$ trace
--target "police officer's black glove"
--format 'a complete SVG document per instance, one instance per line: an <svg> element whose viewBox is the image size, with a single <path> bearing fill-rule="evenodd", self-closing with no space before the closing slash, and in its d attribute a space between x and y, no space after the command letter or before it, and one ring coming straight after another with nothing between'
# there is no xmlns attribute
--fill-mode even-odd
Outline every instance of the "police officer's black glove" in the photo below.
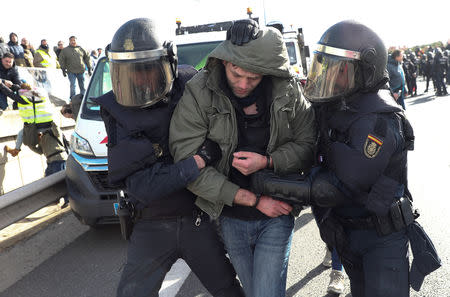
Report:
<svg viewBox="0 0 450 297"><path fill-rule="evenodd" d="M63 76L66 77L67 75L67 73L65 69L62 69Z"/></svg>
<svg viewBox="0 0 450 297"><path fill-rule="evenodd" d="M259 31L259 26L257 22L251 19L244 19L236 21L228 30L227 33L227 40L230 40L234 44L240 46L252 40L256 39Z"/></svg>
<svg viewBox="0 0 450 297"><path fill-rule="evenodd" d="M90 69L88 69L88 75L91 76L92 76L92 70Z"/></svg>
<svg viewBox="0 0 450 297"><path fill-rule="evenodd" d="M206 139L202 145L200 147L196 153L199 156L205 161L206 166L204 167L213 165L222 158L222 155L220 147L217 143L211 140L207 139Z"/></svg>
<svg viewBox="0 0 450 297"><path fill-rule="evenodd" d="M320 170L315 176L312 182L311 189L311 204L321 207L335 207L340 206L351 203L350 198L345 195L342 190L343 186L338 180L335 175L330 172L325 170Z"/></svg>

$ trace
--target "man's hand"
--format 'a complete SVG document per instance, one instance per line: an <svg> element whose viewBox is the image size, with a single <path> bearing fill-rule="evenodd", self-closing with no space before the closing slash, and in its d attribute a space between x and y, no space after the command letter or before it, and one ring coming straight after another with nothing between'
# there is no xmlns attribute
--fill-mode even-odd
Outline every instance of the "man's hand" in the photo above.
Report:
<svg viewBox="0 0 450 297"><path fill-rule="evenodd" d="M267 196L261 196L258 204L256 207L257 209L266 215L273 218L283 215L288 215L292 210L292 206L284 202L273 199L271 197Z"/></svg>
<svg viewBox="0 0 450 297"><path fill-rule="evenodd" d="M9 88L11 88L13 84L12 81L8 80L4 79L6 80L3 80L3 83Z"/></svg>
<svg viewBox="0 0 450 297"><path fill-rule="evenodd" d="M195 155L193 156L199 170L204 168L206 165L205 160L204 162L203 158L198 155Z"/></svg>
<svg viewBox="0 0 450 297"><path fill-rule="evenodd" d="M254 206L257 200L257 198L255 194L247 190L243 189L239 189L237 192L233 201L234 204L237 204L245 206Z"/></svg>
<svg viewBox="0 0 450 297"><path fill-rule="evenodd" d="M267 160L266 156L261 155L257 153L251 152L241 151L233 154L234 157L232 162L232 166L234 167L244 175L249 175L259 170L266 168L267 164Z"/></svg>
<svg viewBox="0 0 450 297"><path fill-rule="evenodd" d="M397 100L399 97L399 93L393 93L394 98L397 102Z"/></svg>

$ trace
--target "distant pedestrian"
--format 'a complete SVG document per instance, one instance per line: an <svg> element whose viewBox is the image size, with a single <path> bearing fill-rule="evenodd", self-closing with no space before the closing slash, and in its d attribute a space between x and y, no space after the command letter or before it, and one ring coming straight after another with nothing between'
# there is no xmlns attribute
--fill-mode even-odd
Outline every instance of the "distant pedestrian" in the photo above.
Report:
<svg viewBox="0 0 450 297"><path fill-rule="evenodd" d="M0 67L0 79L3 84L14 91L18 90L21 83L17 67L15 65L14 59L14 55L8 52L4 54L1 60ZM0 91L0 112L8 107L7 99L7 95Z"/></svg>
<svg viewBox="0 0 450 297"><path fill-rule="evenodd" d="M11 53L15 54L14 55L15 62L16 66L19 66L26 67L26 64L24 56L24 50L22 46L18 44L18 35L12 32L9 36L10 40L8 43L9 48Z"/></svg>
<svg viewBox="0 0 450 297"><path fill-rule="evenodd" d="M69 38L69 46L65 47L61 52L59 58L59 62L64 76L68 75L69 80L70 84L70 98L75 95L76 91L76 80L78 81L78 85L80 90L80 93L84 95L85 91L84 81L85 79L84 74L86 67L90 76L91 74L91 67L89 55L87 53L83 48L77 45L77 39L74 35Z"/></svg>
<svg viewBox="0 0 450 297"><path fill-rule="evenodd" d="M3 37L0 37L0 58L4 57L3 56L3 54L11 52L10 51L10 50L8 46L4 41Z"/></svg>
<svg viewBox="0 0 450 297"><path fill-rule="evenodd" d="M31 46L29 42L26 38L22 38L21 41L21 45L24 51L24 55L25 63L27 67L33 67L34 51L33 47Z"/></svg>
<svg viewBox="0 0 450 297"><path fill-rule="evenodd" d="M433 84L433 88L435 88L435 84L433 76L433 63L434 57L432 52L427 52L426 55L426 62L425 66L424 71L426 82L426 88L425 92L428 92L429 85L430 79L432 80Z"/></svg>
<svg viewBox="0 0 450 297"><path fill-rule="evenodd" d="M405 79L405 75L403 69L401 65L403 58L403 52L399 50L395 50L388 58L387 68L389 75L389 80L390 88L393 94L394 98L400 106L401 105L405 110L404 97L406 91L405 84L406 83Z"/></svg>
<svg viewBox="0 0 450 297"><path fill-rule="evenodd" d="M99 48L97 49L98 57L100 57L103 51L103 49L101 48Z"/></svg>
<svg viewBox="0 0 450 297"><path fill-rule="evenodd" d="M54 50L56 54L58 59L59 59L60 52L61 52L64 47L64 45L63 41L58 41L57 46L58 47Z"/></svg>
<svg viewBox="0 0 450 297"><path fill-rule="evenodd" d="M445 83L444 84L444 79L446 68L446 64L447 62L444 57L441 49L437 47L435 50L435 55L432 68L434 80L436 84L435 86L436 88L436 96L443 96L448 94Z"/></svg>
<svg viewBox="0 0 450 297"><path fill-rule="evenodd" d="M50 51L48 44L46 39L42 39L41 42L40 47L35 51L34 60L34 66L40 68L54 68L52 69L60 68L60 66L55 55Z"/></svg>
<svg viewBox="0 0 450 297"><path fill-rule="evenodd" d="M98 59L98 55L96 50L92 50L90 56L91 61L91 65L92 69L94 69L96 64L97 64Z"/></svg>

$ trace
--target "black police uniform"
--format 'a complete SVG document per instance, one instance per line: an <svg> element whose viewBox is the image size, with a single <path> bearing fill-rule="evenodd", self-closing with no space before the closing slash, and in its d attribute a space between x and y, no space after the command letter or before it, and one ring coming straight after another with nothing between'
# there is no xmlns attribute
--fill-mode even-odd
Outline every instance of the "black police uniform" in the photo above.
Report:
<svg viewBox="0 0 450 297"><path fill-rule="evenodd" d="M437 50L435 55L432 68L434 81L435 81L436 93L437 96L447 95L448 94L444 80L447 64L447 62L443 56L441 50Z"/></svg>
<svg viewBox="0 0 450 297"><path fill-rule="evenodd" d="M344 228L349 240L349 249L360 259L361 263L354 263L354 259L343 259L342 261L351 281L352 296L409 296L409 287L408 276L409 264L407 256L408 242L405 228L385 236L379 236L374 228L361 228L346 222L346 218L363 218L370 217L372 212L378 212L385 216L394 200L403 197L405 188L406 158L396 156L402 156L405 142L402 136L401 119L395 114L401 110L387 91L361 95L345 110L334 112L318 109L317 117L322 120L321 131L326 131L332 136L329 142L319 152L322 157L324 167L332 171L341 182L346 193L351 195L351 205L334 208L330 215L335 216L344 223Z"/></svg>
<svg viewBox="0 0 450 297"><path fill-rule="evenodd" d="M118 296L157 296L164 278L174 262L179 258L183 258L213 296L241 296L240 287L235 278L235 271L227 258L222 244L219 240L215 226L208 218L195 207L193 194L184 189L188 182L195 180L199 173L195 160L190 158L175 164L168 152L168 133L171 115L184 89L184 84L196 73L195 69L189 66L178 68L178 76L175 80L169 103L160 102L148 108L129 108L118 104L112 91L94 100L101 105L101 113L108 133L109 177L112 182L118 182L124 179L126 192L135 209L136 214L133 231L128 246L127 259L118 288Z"/></svg>
<svg viewBox="0 0 450 297"><path fill-rule="evenodd" d="M407 186L407 151L412 149L414 136L411 127L388 90L384 89L388 79L386 71L387 53L382 40L370 28L353 21L342 21L331 27L323 34L313 60L305 89L305 97L311 101L315 109L320 132L319 151L320 164L330 177L329 181L347 197L346 201L341 198L327 209L314 207L322 239L331 247L335 247L350 279L352 297L409 297L409 283L418 291L423 280L423 276L439 267L440 261L431 242L418 224L414 221L416 217L411 204L412 199ZM411 279L409 275L408 240L416 253L418 244L428 251L414 254ZM318 178L313 176L314 181L311 188L312 202L319 206L313 185ZM433 261L422 255L428 253L436 256Z"/></svg>

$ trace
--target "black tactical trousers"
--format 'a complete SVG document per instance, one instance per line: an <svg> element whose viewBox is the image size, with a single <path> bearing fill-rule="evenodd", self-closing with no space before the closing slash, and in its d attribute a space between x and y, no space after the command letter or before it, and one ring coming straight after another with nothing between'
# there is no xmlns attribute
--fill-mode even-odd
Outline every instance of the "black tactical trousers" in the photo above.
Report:
<svg viewBox="0 0 450 297"><path fill-rule="evenodd" d="M408 240L405 230L399 231L386 236L378 236L375 230L347 230L346 231L349 237L351 250L362 257L362 269L350 266L349 263L343 263L350 280L352 297L409 297L409 272L408 249Z"/></svg>
<svg viewBox="0 0 450 297"><path fill-rule="evenodd" d="M195 226L196 217L188 216L160 219L141 219L136 223L128 245L127 262L123 270L117 293L117 297L157 297L165 276L177 259L182 258L189 266L209 292L214 296L244 296L231 263L225 255L224 247L217 234L215 225L204 215L199 226Z"/></svg>

